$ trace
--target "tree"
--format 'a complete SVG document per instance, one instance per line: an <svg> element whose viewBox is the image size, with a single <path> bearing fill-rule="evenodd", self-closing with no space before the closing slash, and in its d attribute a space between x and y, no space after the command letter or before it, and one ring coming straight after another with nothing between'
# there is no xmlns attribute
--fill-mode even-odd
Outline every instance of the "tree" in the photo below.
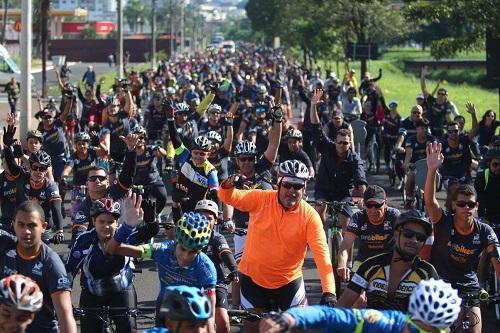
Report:
<svg viewBox="0 0 500 333"><path fill-rule="evenodd" d="M143 1L139 0L129 0L124 8L123 14L126 21L132 31L137 31L137 25L141 22L143 24L150 21L151 6L150 2Z"/></svg>
<svg viewBox="0 0 500 333"><path fill-rule="evenodd" d="M3 18L2 33L2 37L1 44L4 45L5 45L6 35L5 37L6 31L8 8L8 0L4 0L3 2L4 8Z"/></svg>
<svg viewBox="0 0 500 333"><path fill-rule="evenodd" d="M426 30L432 39L431 46L431 55L437 59L447 57L453 57L457 52L484 49L484 42L487 29L490 29L494 35L500 35L500 7L497 0L470 0L466 1L456 0L438 1L440 2L419 0L406 3L404 10L405 18L420 25L420 29L424 31L433 24L446 24L448 31L448 35L441 39L439 35L432 34L432 31Z"/></svg>
<svg viewBox="0 0 500 333"><path fill-rule="evenodd" d="M81 34L81 38L84 39L97 39L97 31L96 27L91 25L87 25L82 31Z"/></svg>

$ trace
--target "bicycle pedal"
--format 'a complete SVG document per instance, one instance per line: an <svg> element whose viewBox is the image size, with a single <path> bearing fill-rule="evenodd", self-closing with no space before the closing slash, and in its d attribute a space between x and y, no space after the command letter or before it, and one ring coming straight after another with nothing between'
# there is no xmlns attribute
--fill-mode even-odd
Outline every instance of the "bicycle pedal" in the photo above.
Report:
<svg viewBox="0 0 500 333"><path fill-rule="evenodd" d="M231 317L230 320L230 322L237 324L241 324L242 323L242 319L237 317Z"/></svg>

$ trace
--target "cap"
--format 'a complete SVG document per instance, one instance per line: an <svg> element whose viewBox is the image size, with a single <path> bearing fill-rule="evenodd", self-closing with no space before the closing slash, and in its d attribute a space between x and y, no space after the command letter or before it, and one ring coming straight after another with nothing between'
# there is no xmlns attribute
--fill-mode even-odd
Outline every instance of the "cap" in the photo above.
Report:
<svg viewBox="0 0 500 333"><path fill-rule="evenodd" d="M333 111L332 117L336 117L343 116L343 113L340 111L335 111L334 113Z"/></svg>
<svg viewBox="0 0 500 333"><path fill-rule="evenodd" d="M372 185L368 186L364 193L364 202L374 201L375 202L380 204L386 201L386 194L385 190L381 187L377 185Z"/></svg>
<svg viewBox="0 0 500 333"><path fill-rule="evenodd" d="M421 94L417 94L416 98L417 100L420 99L424 100L425 99L423 94L419 93Z"/></svg>
<svg viewBox="0 0 500 333"><path fill-rule="evenodd" d="M391 100L388 106L390 107L388 108L396 108L398 106L398 102L395 100Z"/></svg>

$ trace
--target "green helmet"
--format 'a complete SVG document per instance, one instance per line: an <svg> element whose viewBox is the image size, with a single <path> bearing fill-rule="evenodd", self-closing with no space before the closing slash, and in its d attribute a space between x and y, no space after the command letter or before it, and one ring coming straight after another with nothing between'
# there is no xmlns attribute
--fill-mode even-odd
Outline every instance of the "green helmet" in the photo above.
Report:
<svg viewBox="0 0 500 333"><path fill-rule="evenodd" d="M177 224L175 231L176 242L189 249L196 250L201 250L208 244L211 234L212 229L210 223L206 217L198 213L192 212L184 213L183 217Z"/></svg>

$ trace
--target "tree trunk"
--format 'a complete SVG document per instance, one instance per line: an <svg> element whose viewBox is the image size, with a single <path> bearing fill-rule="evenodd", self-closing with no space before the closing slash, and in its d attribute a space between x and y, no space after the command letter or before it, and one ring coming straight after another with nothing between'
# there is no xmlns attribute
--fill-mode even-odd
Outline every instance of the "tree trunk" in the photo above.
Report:
<svg viewBox="0 0 500 333"><path fill-rule="evenodd" d="M42 0L41 5L41 45L42 53L41 51L42 65L42 94L43 98L47 98L47 75L46 71L47 51L48 27L48 19L50 3L50 0Z"/></svg>
<svg viewBox="0 0 500 333"><path fill-rule="evenodd" d="M3 1L4 9L3 21L1 43L3 45L5 45L6 38L5 33L6 35L6 29L8 8L8 0L5 0Z"/></svg>
<svg viewBox="0 0 500 333"><path fill-rule="evenodd" d="M307 65L307 49L305 48L303 48L303 62L306 67Z"/></svg>
<svg viewBox="0 0 500 333"><path fill-rule="evenodd" d="M361 59L361 69L359 75L360 77L360 81L359 81L360 83L363 78L364 73L367 71L367 59L363 58L365 59Z"/></svg>

